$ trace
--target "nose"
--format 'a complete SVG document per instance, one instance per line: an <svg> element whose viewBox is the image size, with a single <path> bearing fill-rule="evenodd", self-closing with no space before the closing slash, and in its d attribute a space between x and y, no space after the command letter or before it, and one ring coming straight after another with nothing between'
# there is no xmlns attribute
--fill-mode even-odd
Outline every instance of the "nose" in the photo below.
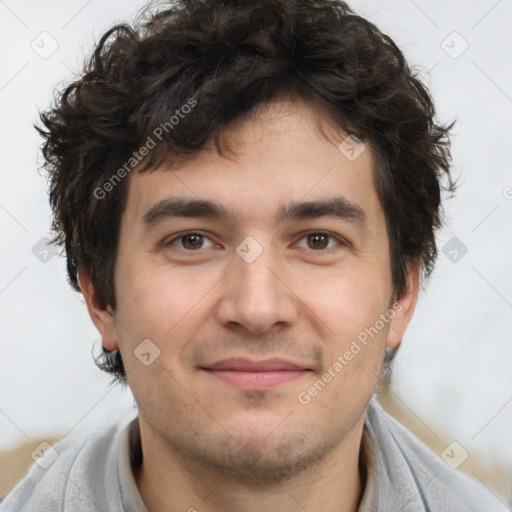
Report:
<svg viewBox="0 0 512 512"><path fill-rule="evenodd" d="M242 328L254 334L260 334L279 327L283 328L292 324L296 321L298 314L298 299L291 288L287 283L285 273L278 260L278 256L269 249L264 251L255 261L250 262L236 255L234 259L233 268L224 279L220 300L216 309L217 320L223 325L230 328Z"/></svg>

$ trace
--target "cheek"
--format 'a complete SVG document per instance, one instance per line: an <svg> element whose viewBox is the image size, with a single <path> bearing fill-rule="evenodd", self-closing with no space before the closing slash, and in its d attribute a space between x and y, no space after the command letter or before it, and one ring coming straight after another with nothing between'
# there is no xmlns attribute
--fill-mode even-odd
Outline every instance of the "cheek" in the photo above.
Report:
<svg viewBox="0 0 512 512"><path fill-rule="evenodd" d="M353 335L358 333L353 331L372 325L387 308L390 293L388 285L376 269L369 266L355 268L345 268L340 271L314 275L307 278L302 277L302 284L297 283L297 289L302 289L302 294L298 294L329 328L338 335L346 334Z"/></svg>
<svg viewBox="0 0 512 512"><path fill-rule="evenodd" d="M154 265L149 261L135 261L125 267L120 267L118 293L119 298L118 305L119 312L130 327L129 331L140 336L158 339L163 339L170 330L180 327L191 311L201 307L200 303L218 279L205 270L189 267L178 268L169 266Z"/></svg>
<svg viewBox="0 0 512 512"><path fill-rule="evenodd" d="M327 281L312 298L308 305L327 327L324 332L323 345L327 355L326 363L319 378L322 382L313 385L314 389L310 388L312 394L316 394L314 401L319 410L330 411L332 422L341 421L349 411L355 411L362 404L366 404L377 384L385 354L386 340L390 319L382 322L381 315L385 315L388 308L386 287L378 284L377 275L371 279L340 279ZM337 403L337 413L333 414L332 403Z"/></svg>
<svg viewBox="0 0 512 512"><path fill-rule="evenodd" d="M323 326L324 347L328 354L331 366L340 356L343 360L343 372L346 378L355 379L369 379L367 374L370 369L378 373L384 356L386 339L389 323L381 320L381 315L386 313L389 307L388 300L389 291L381 276L367 268L365 272L360 269L356 272L348 271L325 280L317 279L314 291L303 295L304 301L314 314L310 316L312 323L317 318L316 323ZM365 375L360 374L362 368Z"/></svg>

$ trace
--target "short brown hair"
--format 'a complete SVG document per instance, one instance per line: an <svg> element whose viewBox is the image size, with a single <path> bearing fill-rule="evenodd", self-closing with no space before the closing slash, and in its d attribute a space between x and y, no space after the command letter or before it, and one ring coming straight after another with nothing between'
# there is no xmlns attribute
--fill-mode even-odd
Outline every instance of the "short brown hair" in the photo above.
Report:
<svg viewBox="0 0 512 512"><path fill-rule="evenodd" d="M388 227L393 285L398 294L404 289L408 261L420 262L426 278L431 272L437 255L435 232L440 225L441 185L443 175L453 191L449 168L449 131L451 126L438 125L431 95L410 68L394 42L363 17L358 16L343 2L332 0L179 0L161 4L156 10L147 11L132 25L116 25L103 35L79 79L67 86L57 97L54 105L40 116L43 126L37 128L44 138L43 152L50 185L49 196L53 214L54 243L65 247L69 283L78 291L77 271L80 264L89 268L99 305L115 309L114 265L119 237L120 221L126 202L131 157L164 125L155 147L144 160L142 171L154 169L159 158L191 157L213 140L220 153L224 152L221 135L230 122L244 118L256 108L284 95L325 106L343 131L369 143L376 157L375 182Z"/></svg>

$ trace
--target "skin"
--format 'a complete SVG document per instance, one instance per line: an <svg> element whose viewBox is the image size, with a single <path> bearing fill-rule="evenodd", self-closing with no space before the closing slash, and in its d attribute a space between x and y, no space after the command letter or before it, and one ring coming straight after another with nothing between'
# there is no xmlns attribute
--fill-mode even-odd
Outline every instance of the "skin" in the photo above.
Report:
<svg viewBox="0 0 512 512"><path fill-rule="evenodd" d="M337 148L345 136L308 104L282 100L268 106L227 132L238 147L236 157L228 160L209 150L176 168L161 167L151 172L132 174L121 229L115 269L116 313L98 307L87 269L81 268L79 278L90 314L107 349L121 349L128 381L139 408L143 464L134 476L144 501L150 510L247 511L356 511L363 489L357 464L366 408L377 383L386 348L398 347L416 304L419 270L415 265L409 268L406 291L399 297L394 296L385 218L373 183L373 162L370 145L352 162ZM242 390L224 382L198 367L231 356L258 360L278 357L298 362L311 370L294 380L269 390ZM172 218L145 232L142 222L143 214L160 200L170 197L215 200L237 212L233 222L198 218ZM276 214L287 202L324 199L341 195L362 208L366 216L365 229L346 219L327 217L276 222ZM394 303L400 311L306 406L297 399L299 392L308 390L350 346L359 333L376 322ZM235 248L251 235L264 251L250 264L238 255ZM160 356L146 367L133 352L147 338L159 348ZM320 250L306 235L320 231L332 233ZM174 238L189 229L205 236L201 241ZM321 124L337 136L334 143L318 133Z"/></svg>

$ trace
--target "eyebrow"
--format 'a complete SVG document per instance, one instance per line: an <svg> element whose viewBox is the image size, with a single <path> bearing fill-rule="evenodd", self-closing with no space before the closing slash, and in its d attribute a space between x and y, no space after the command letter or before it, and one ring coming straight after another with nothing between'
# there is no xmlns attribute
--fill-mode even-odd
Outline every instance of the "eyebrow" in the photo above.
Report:
<svg viewBox="0 0 512 512"><path fill-rule="evenodd" d="M142 217L142 223L145 230L149 231L166 220L178 217L184 217L217 219L233 223L237 217L234 211L217 202L204 199L168 198L157 203L148 210ZM312 219L326 216L345 220L355 224L364 229L366 225L367 217L365 211L357 204L343 197L333 197L325 199L305 202L298 202L292 201L283 206L277 217L278 222L295 219Z"/></svg>

